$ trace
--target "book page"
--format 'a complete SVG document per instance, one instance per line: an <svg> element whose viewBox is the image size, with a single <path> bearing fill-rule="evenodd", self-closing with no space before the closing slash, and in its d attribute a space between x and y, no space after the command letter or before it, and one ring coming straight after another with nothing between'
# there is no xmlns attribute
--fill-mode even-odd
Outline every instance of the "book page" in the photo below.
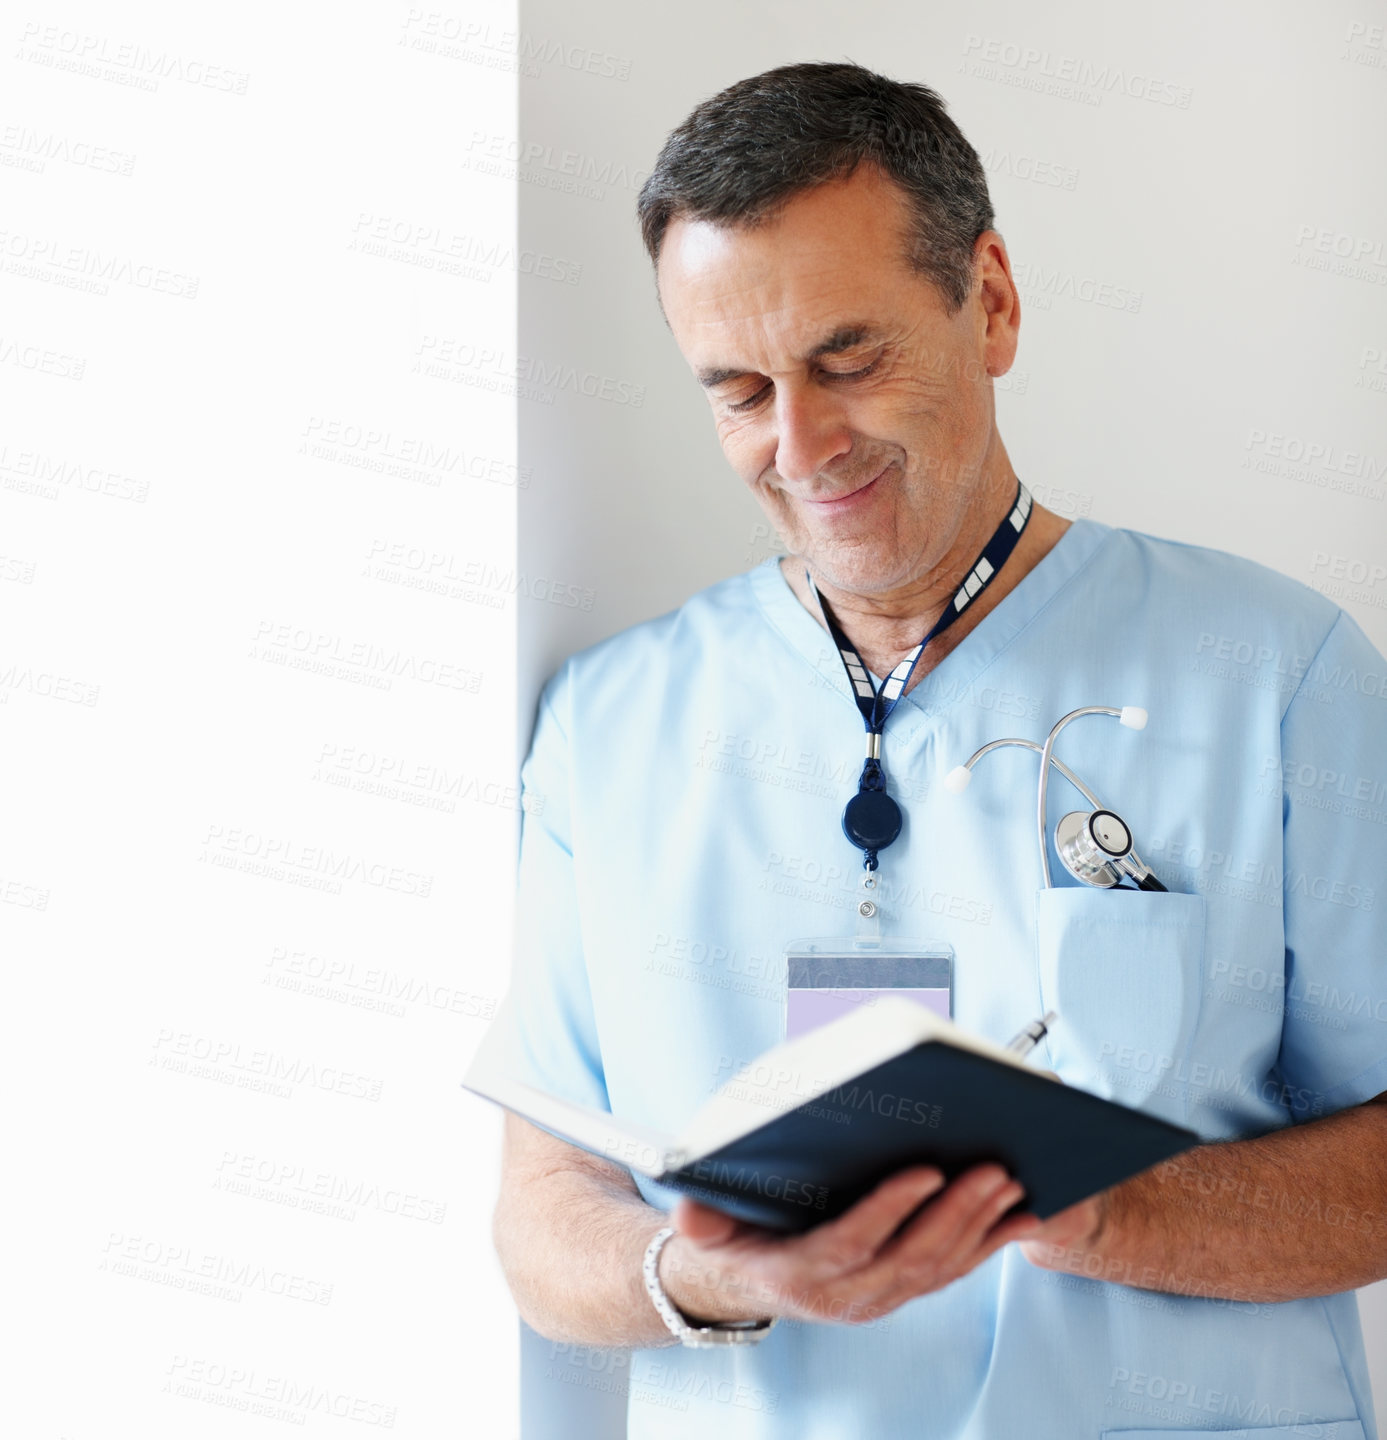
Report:
<svg viewBox="0 0 1387 1440"><path fill-rule="evenodd" d="M469 1074L462 1087L499 1105L584 1150L653 1178L671 1168L674 1147L670 1137L647 1127L622 1121L608 1112L560 1099L517 1081L498 1076L479 1077Z"/></svg>

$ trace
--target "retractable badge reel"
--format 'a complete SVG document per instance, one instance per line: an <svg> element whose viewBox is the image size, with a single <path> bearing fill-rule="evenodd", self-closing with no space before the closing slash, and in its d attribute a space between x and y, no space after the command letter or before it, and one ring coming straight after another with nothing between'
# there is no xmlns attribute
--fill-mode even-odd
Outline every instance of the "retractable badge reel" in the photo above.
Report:
<svg viewBox="0 0 1387 1440"><path fill-rule="evenodd" d="M872 676L806 569L806 576L840 656L866 731L866 754L856 793L845 805L841 823L844 836L863 853L863 876L856 907L854 937L797 941L787 949L786 1038L806 1032L856 1006L871 1004L885 995L908 997L950 1019L953 1013L953 949L948 944L883 938L878 856L899 838L904 824L902 809L889 792L882 758L885 724L903 696L924 649L985 591L1013 551L1029 520L1032 502L1028 490L1018 482L1016 498L936 624L876 689Z"/></svg>

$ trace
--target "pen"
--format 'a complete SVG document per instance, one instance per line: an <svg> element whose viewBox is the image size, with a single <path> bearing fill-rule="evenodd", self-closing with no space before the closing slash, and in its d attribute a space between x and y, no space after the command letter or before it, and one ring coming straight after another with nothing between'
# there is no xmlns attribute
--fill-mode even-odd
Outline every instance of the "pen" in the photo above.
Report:
<svg viewBox="0 0 1387 1440"><path fill-rule="evenodd" d="M1048 1032L1052 1024L1058 1017L1057 1012L1047 1011L1043 1017L1030 1023L1017 1033L1005 1048L1019 1057L1024 1057L1030 1053Z"/></svg>

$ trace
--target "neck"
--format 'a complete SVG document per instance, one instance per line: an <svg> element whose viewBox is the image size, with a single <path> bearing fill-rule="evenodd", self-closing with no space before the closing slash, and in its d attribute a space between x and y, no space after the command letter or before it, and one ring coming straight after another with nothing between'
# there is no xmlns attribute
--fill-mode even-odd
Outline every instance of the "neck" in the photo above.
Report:
<svg viewBox="0 0 1387 1440"><path fill-rule="evenodd" d="M813 581L832 608L840 626L874 674L884 676L917 645L939 619L1015 499L1015 477L1011 477L1004 492L989 493L986 503L973 506L946 554L921 578L889 591L865 593L839 587L810 564ZM1069 527L1070 522L1034 503L1030 519L1012 554L986 589L926 648L913 674L910 689L970 633L1052 548ZM805 559L791 555L781 560L782 573L801 603L823 628L823 617L805 578Z"/></svg>

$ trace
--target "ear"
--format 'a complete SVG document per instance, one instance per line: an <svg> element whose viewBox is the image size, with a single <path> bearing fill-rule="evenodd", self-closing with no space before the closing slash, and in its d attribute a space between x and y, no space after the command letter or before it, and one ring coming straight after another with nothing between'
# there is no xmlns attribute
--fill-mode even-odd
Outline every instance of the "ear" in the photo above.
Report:
<svg viewBox="0 0 1387 1440"><path fill-rule="evenodd" d="M1017 349L1020 319L1020 302L1004 241L996 230L987 230L980 235L974 246L974 289L979 307L979 337L987 374L994 378L1005 374L1012 367Z"/></svg>

